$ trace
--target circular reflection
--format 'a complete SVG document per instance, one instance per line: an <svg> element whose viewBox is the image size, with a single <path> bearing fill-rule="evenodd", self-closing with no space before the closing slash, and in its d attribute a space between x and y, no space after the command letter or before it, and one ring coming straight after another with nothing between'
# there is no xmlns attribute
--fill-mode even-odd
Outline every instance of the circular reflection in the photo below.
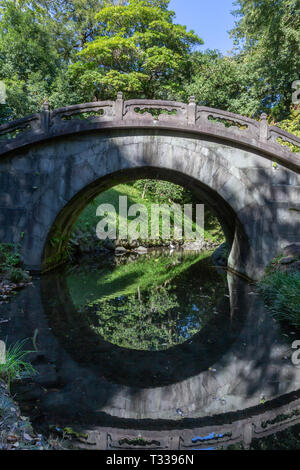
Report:
<svg viewBox="0 0 300 470"><path fill-rule="evenodd" d="M92 331L107 341L123 348L148 351L156 351L165 350L185 342L190 339L204 327L213 315L217 314L218 299L224 298L225 290L225 285L221 278L214 282L210 278L200 286L197 274L198 269L193 269L193 265L198 262L199 256L190 256L176 255L171 257L164 255L158 257L154 255L143 258L130 263L126 262L118 267L120 279L126 271L126 277L134 280L126 289L115 292L110 292L110 284L111 272L100 273L95 270L84 275L83 283L86 287L83 295L86 299L91 297L91 287L94 295L97 290L89 278L96 276L97 284L100 288L97 294L100 298L88 302L84 300L84 305L79 308ZM75 279L70 275L67 280L72 298L72 285ZM131 277L142 266L143 274L139 278ZM147 283L147 288L141 288L139 284Z"/></svg>
<svg viewBox="0 0 300 470"><path fill-rule="evenodd" d="M234 340L241 324L239 319L231 317L228 292L225 278L219 275L204 255L177 253L173 256L155 253L132 260L114 259L101 264L101 268L87 266L48 275L42 281L43 302L53 330L76 360L112 381L138 387L153 387L177 382L208 368L223 354ZM55 303L49 302L49 298L56 298Z"/></svg>

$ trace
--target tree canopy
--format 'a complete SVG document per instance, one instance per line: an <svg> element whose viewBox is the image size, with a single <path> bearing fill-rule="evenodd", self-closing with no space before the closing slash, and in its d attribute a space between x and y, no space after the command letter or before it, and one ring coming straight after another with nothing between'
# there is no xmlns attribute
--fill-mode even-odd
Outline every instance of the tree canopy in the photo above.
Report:
<svg viewBox="0 0 300 470"><path fill-rule="evenodd" d="M249 86L252 92L260 98L261 109L269 113L276 119L280 119L290 113L292 82L299 79L300 65L300 0L262 0L258 1L248 0L236 0L238 8L234 13L238 20L231 34L235 40L239 55L244 61L249 78Z"/></svg>
<svg viewBox="0 0 300 470"><path fill-rule="evenodd" d="M219 51L203 50L199 47L204 43L196 34L176 22L175 14L169 8L169 0L0 0L0 80L6 84L7 103L0 105L0 123L39 111L44 100L48 100L52 108L99 99L115 99L117 91L123 91L126 98L154 98L186 100L193 94L199 104L223 109L256 118L263 112L267 112L272 122L294 119L291 113L298 114L297 107L291 110L292 83L299 78L300 62L300 0L236 0L236 24L231 33L236 46L230 55L222 55Z"/></svg>
<svg viewBox="0 0 300 470"><path fill-rule="evenodd" d="M187 74L190 62L191 47L202 43L201 39L195 34L187 31L185 26L173 24L174 13L168 10L168 0L128 0L125 5L109 6L102 9L96 16L98 23L98 36L92 41L87 43L79 55L79 61L71 67L75 77L81 84L98 98L112 98L116 96L117 91L123 91L126 97L141 97L154 98L175 96L183 85L183 81Z"/></svg>

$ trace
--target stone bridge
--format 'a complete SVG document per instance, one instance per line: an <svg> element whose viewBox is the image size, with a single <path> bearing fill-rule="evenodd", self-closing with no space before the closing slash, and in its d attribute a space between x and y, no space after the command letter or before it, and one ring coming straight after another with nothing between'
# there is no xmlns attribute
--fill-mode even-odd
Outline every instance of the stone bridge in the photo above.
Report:
<svg viewBox="0 0 300 470"><path fill-rule="evenodd" d="M63 262L66 256L66 246L75 221L85 206L101 192L119 183L147 177L168 180L188 188L216 214L220 221L231 249L229 267L254 279L260 276L266 264L285 246L299 240L300 224L300 139L274 126L268 126L266 115L262 115L260 122L241 116L211 108L197 106L193 97L188 104L166 101L133 100L124 101L120 92L116 101L95 102L58 109L51 112L46 103L40 113L0 126L0 241L20 245L23 260L29 269L45 271ZM295 146L299 151L293 154L289 145Z"/></svg>

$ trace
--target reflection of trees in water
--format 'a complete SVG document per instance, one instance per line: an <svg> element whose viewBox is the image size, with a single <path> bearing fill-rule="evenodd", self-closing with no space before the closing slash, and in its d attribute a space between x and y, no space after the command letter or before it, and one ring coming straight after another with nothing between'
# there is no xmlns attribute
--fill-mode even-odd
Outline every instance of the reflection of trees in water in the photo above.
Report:
<svg viewBox="0 0 300 470"><path fill-rule="evenodd" d="M140 286L140 290L149 290L165 284L182 275L189 271L192 267L197 265L197 276L200 281L219 278L218 274L207 268L207 264L209 259L209 253L205 252L199 253L187 253L179 252L171 254L165 251L158 250L133 259L131 257L116 257L113 263L104 259L99 266L95 265L95 260L93 259L94 264L90 265L83 263L76 267L76 271L73 270L67 274L67 282L69 291L73 302L76 308L80 308L89 302L93 302L104 297L112 299L119 296L134 294Z"/></svg>
<svg viewBox="0 0 300 470"><path fill-rule="evenodd" d="M108 341L121 347L140 350L163 350L182 343L189 339L198 332L208 322L212 315L217 314L217 299L223 296L219 288L208 286L195 289L191 287L188 291L186 285L179 287L165 284L143 292L138 288L136 293L111 299L100 299L94 302L85 311L91 329Z"/></svg>

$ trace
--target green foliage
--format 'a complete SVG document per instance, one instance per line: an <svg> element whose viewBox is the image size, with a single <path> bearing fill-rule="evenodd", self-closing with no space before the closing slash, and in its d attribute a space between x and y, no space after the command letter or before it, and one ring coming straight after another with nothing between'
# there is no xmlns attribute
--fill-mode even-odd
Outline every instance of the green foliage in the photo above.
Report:
<svg viewBox="0 0 300 470"><path fill-rule="evenodd" d="M10 267L15 267L20 266L21 262L20 255L18 252L16 252L13 244L7 244L1 243L0 246L0 268L2 269Z"/></svg>
<svg viewBox="0 0 300 470"><path fill-rule="evenodd" d="M291 103L293 81L299 79L300 61L300 3L296 0L263 0L257 3L250 0L238 0L234 3L239 7L234 13L237 18L236 26L231 33L235 41L235 53L230 57L222 56L216 51L197 52L193 54L192 78L185 84L185 92L182 96L186 99L191 95L195 95L198 104L219 108L247 116L258 118L262 112L266 112L278 121L288 116Z"/></svg>
<svg viewBox="0 0 300 470"><path fill-rule="evenodd" d="M258 286L266 303L276 318L283 320L296 327L300 327L300 272L290 273L285 273L277 272L272 274L268 275L259 282Z"/></svg>
<svg viewBox="0 0 300 470"><path fill-rule="evenodd" d="M197 51L191 56L192 62L191 80L185 84L183 97L186 101L190 95L194 95L199 105L213 107L244 115L251 116L256 115L260 107L260 100L249 86L249 76L244 61L234 57L224 57L217 51L211 51L209 50L203 53Z"/></svg>
<svg viewBox="0 0 300 470"><path fill-rule="evenodd" d="M0 42L1 72L2 76L7 78L17 76L21 80L27 80L30 74L40 72L44 80L54 75L57 57L53 48L51 38L45 26L38 21L38 14L29 8L20 9L16 2L10 1L2 2L0 12Z"/></svg>
<svg viewBox="0 0 300 470"><path fill-rule="evenodd" d="M248 75L249 91L260 98L261 104L261 110L271 113L274 119L279 120L288 114L291 102L292 88L293 81L299 79L300 61L300 5L298 0L263 0L256 2L249 0L237 0L236 4L238 8L234 13L238 20L232 33L236 43L239 47L238 51L245 64Z"/></svg>
<svg viewBox="0 0 300 470"><path fill-rule="evenodd" d="M273 434L262 439L254 439L251 445L251 450L300 450L300 424L294 426L277 433Z"/></svg>
<svg viewBox="0 0 300 470"><path fill-rule="evenodd" d="M277 124L280 127L284 130L299 137L300 137L300 106L293 108L292 107L289 117L286 119ZM291 151L295 152L296 153L300 152L300 151L299 147L294 146L291 144L287 142L283 143L283 144L289 147Z"/></svg>
<svg viewBox="0 0 300 470"><path fill-rule="evenodd" d="M161 203L174 203L187 204L193 202L193 198L191 192L183 187L166 181L160 180L151 180L148 179L144 180L139 180L134 183L134 187L139 190L143 198L148 198L153 201Z"/></svg>
<svg viewBox="0 0 300 470"><path fill-rule="evenodd" d="M277 124L278 125L283 129L299 137L300 137L300 107L296 107L291 110L290 115L286 120L284 120Z"/></svg>
<svg viewBox="0 0 300 470"><path fill-rule="evenodd" d="M104 8L96 16L98 23L98 34L95 40L87 43L85 47L79 54L79 61L71 66L74 80L87 90L87 93L93 93L99 99L115 98L117 91L123 91L126 97L139 97L156 98L170 96L178 91L182 85L182 77L188 73L189 63L189 55L193 46L202 42L192 31L188 32L185 26L173 24L174 13L167 9L168 0L128 0L125 5L111 6Z"/></svg>
<svg viewBox="0 0 300 470"><path fill-rule="evenodd" d="M203 42L194 32L174 23L174 12L169 11L169 0L0 0L0 80L4 80L7 88L7 105L0 105L0 123L39 111L46 97L52 108L99 99L115 99L117 91L123 91L126 98L154 98L186 100L193 94L199 104L218 108L257 118L263 110L270 115L270 120L278 122L285 120L281 125L293 132L294 126L286 122L295 118L289 116L293 81L299 79L300 61L300 6L298 0L263 0L257 3L250 0L236 0L236 25L232 32L236 46L231 57L223 56L217 51L205 51L193 50Z"/></svg>
<svg viewBox="0 0 300 470"><path fill-rule="evenodd" d="M29 377L37 373L36 372L32 365L28 362L24 360L26 356L33 351L25 350L23 348L27 340L23 340L18 342L13 345L9 346L6 352L6 361L4 364L0 364L0 378L6 381L10 385L14 381L23 377Z"/></svg>
<svg viewBox="0 0 300 470"><path fill-rule="evenodd" d="M23 269L19 268L11 268L9 271L9 279L14 283L21 283L23 280L28 278L27 274L26 276Z"/></svg>
<svg viewBox="0 0 300 470"><path fill-rule="evenodd" d="M46 98L53 108L87 101L89 96L73 83L67 68L85 42L93 39L97 26L95 15L102 7L114 2L95 0L41 0L37 1L17 0L1 0L0 5L0 79L5 82L7 90L7 105L0 105L0 124L7 121L40 111L42 104Z"/></svg>
<svg viewBox="0 0 300 470"><path fill-rule="evenodd" d="M155 290L139 299L137 294L124 297L109 301L103 301L97 304L97 319L91 326L94 331L108 341L121 347L134 348L141 350L155 350L176 344L180 337L176 328L178 319L174 313L179 306L176 295L170 293L168 288L161 287ZM169 321L165 321L166 316Z"/></svg>
<svg viewBox="0 0 300 470"><path fill-rule="evenodd" d="M119 201L119 196L127 196L128 200L128 206L135 204L141 204L145 205L148 211L148 226L150 232L151 222L151 204L165 204L172 205L172 203L187 204L193 204L200 202L194 200L192 194L187 190L182 187L169 182L158 180L139 180L135 183L118 185L96 197L93 202L88 205L80 215L75 224L74 230L80 230L83 241L90 232L95 233L96 227L100 219L96 215L96 210L99 205L105 203L113 204L117 211L117 228L120 224L125 222L118 213ZM217 218L205 206L205 225L204 236L206 240L211 240L222 243L224 240L224 234ZM171 212L171 227L173 222L173 215ZM129 221L135 219L135 217L128 217Z"/></svg>
<svg viewBox="0 0 300 470"><path fill-rule="evenodd" d="M37 12L27 8L19 8L18 2L12 1L1 1L0 6L0 80L3 80L7 88L7 104L0 106L0 120L13 119L36 112L40 109L45 97L49 92L51 83L55 76L60 60L46 25L38 21Z"/></svg>
<svg viewBox="0 0 300 470"><path fill-rule="evenodd" d="M17 284L30 279L29 273L23 269L23 264L21 260L20 254L15 248L13 244L0 244L0 280L5 279Z"/></svg>
<svg viewBox="0 0 300 470"><path fill-rule="evenodd" d="M280 265L280 260L285 256L281 253L273 259L265 269L265 272L267 276L276 272L277 272Z"/></svg>

